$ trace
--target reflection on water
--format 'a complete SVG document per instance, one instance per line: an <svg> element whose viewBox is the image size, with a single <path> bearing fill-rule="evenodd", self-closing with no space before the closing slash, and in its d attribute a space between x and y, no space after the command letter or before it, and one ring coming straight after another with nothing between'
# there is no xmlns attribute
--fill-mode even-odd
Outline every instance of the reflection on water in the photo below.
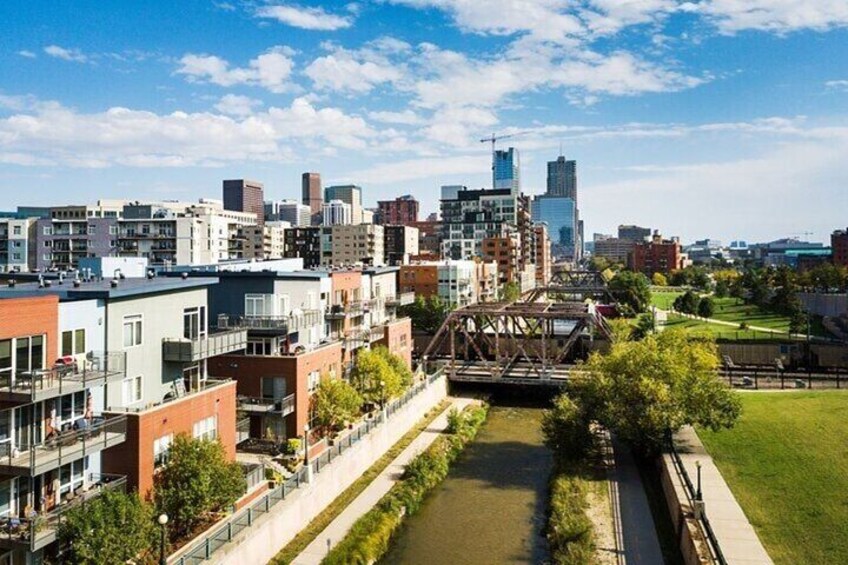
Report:
<svg viewBox="0 0 848 565"><path fill-rule="evenodd" d="M447 479L428 497L419 513L408 520L382 563L395 564L447 565L513 563L541 563L547 559L547 548L543 533L547 495L547 483L552 464L550 452L543 446L540 428L541 408L492 406L486 423L475 440L455 463Z"/></svg>

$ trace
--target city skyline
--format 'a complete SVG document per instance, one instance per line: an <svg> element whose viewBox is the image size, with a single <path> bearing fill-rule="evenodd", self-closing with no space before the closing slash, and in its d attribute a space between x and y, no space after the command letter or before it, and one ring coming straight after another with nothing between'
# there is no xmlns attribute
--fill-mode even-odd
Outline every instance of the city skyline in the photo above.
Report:
<svg viewBox="0 0 848 565"><path fill-rule="evenodd" d="M411 192L422 202L422 216L438 208L439 186L453 184L479 188L491 185L491 147L477 140L492 134L522 134L497 145L520 150L524 192L540 195L545 191L546 162L561 154L580 163L581 213L588 233L612 233L621 222L649 225L688 241L702 238L766 240L812 232L811 239L822 241L846 222L839 212L848 206L848 173L840 160L848 145L845 103L848 98L848 77L838 63L848 55L848 12L831 2L784 3L754 2L747 8L716 1L630 3L626 9L595 0L575 9L551 0L480 7L460 0L396 0L382 3L264 4L193 1L176 6L160 3L155 21L124 7L79 2L74 7L9 1L0 10L7 48L0 53L0 187L0 210L35 204L93 203L97 198L174 199L219 198L221 179L254 178L266 185L266 199L299 198L301 173L320 171L324 185L361 184L365 206Z"/></svg>

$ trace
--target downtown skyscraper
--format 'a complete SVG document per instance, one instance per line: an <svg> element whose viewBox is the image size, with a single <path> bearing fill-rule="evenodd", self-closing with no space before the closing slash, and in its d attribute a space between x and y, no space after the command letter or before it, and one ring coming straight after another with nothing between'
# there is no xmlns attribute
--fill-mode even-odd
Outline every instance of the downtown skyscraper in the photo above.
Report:
<svg viewBox="0 0 848 565"><path fill-rule="evenodd" d="M546 194L552 196L560 196L572 198L576 204L577 198L577 185L576 164L576 160L566 160L565 156L560 155L556 160L547 163L547 187Z"/></svg>

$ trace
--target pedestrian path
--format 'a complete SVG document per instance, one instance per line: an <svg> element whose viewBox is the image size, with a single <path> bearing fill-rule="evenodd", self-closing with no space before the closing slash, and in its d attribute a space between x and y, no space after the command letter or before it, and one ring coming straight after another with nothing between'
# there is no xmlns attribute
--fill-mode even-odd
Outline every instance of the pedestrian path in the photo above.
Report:
<svg viewBox="0 0 848 565"><path fill-rule="evenodd" d="M724 557L728 563L746 565L769 565L773 563L723 477L704 447L693 428L687 426L675 435L675 446L686 470L697 489L697 462L701 463L701 487L705 512L715 534Z"/></svg>
<svg viewBox="0 0 848 565"><path fill-rule="evenodd" d="M416 456L432 444L447 427L449 410L455 407L461 410L476 401L471 399L461 398L452 398L450 407L441 414L396 458L380 474L341 514L322 531L304 551L293 560L292 565L318 565L330 550L342 540L356 521L374 507L402 476L405 466Z"/></svg>

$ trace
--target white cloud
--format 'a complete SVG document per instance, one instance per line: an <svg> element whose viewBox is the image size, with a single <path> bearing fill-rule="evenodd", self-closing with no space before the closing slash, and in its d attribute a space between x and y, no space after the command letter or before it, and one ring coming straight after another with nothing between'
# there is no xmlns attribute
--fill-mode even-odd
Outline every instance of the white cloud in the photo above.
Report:
<svg viewBox="0 0 848 565"><path fill-rule="evenodd" d="M703 0L682 5L682 9L700 14L716 24L722 32L733 33L744 30L758 30L782 33L806 29L821 31L848 26L848 3L844 0Z"/></svg>
<svg viewBox="0 0 848 565"><path fill-rule="evenodd" d="M848 92L848 80L830 80L825 83L826 88L833 90L840 91Z"/></svg>
<svg viewBox="0 0 848 565"><path fill-rule="evenodd" d="M61 47L57 45L51 45L44 47L44 51L47 55L67 61L74 62L85 63L89 61L89 58L78 49L74 48L69 49Z"/></svg>
<svg viewBox="0 0 848 565"><path fill-rule="evenodd" d="M405 65L389 60L389 55L407 51L409 46L402 42L389 38L384 38L357 50L350 50L328 43L324 47L329 50L329 54L318 58L308 65L304 72L313 82L318 89L362 94L371 91L375 87L383 83L399 81L404 75Z"/></svg>
<svg viewBox="0 0 848 565"><path fill-rule="evenodd" d="M391 184L420 179L439 179L439 183L445 176L478 174L482 171L486 171L490 165L491 155L481 152L474 155L444 156L437 156L430 158L401 160L390 163L379 164L369 168L351 172L348 177L364 183L375 184Z"/></svg>
<svg viewBox="0 0 848 565"><path fill-rule="evenodd" d="M285 4L260 7L255 14L261 18L273 19L281 23L294 27L311 30L332 31L350 27L354 21L351 17L332 14L327 12L322 8L305 7L292 4Z"/></svg>
<svg viewBox="0 0 848 565"><path fill-rule="evenodd" d="M37 58L37 54L31 51L27 50L21 50L17 52L18 55L27 58Z"/></svg>
<svg viewBox="0 0 848 565"><path fill-rule="evenodd" d="M206 112L161 114L118 107L95 113L80 113L55 102L33 102L28 99L16 99L15 103L24 110L0 120L0 162L28 165L57 165L82 168L116 166L163 167L214 166L230 162L264 162L293 161L296 153L295 147L309 153L329 147L351 150L364 148L379 136L363 119L331 107L319 108L299 97L289 107L276 107L241 118Z"/></svg>
<svg viewBox="0 0 848 565"><path fill-rule="evenodd" d="M288 82L294 63L291 57L293 51L289 48L281 46L276 46L248 62L248 67L231 67L227 61L214 55L196 54L186 54L179 60L180 66L175 72L186 76L190 81L207 82L227 87L241 84L253 86L259 86L276 93L284 92L292 87Z"/></svg>
<svg viewBox="0 0 848 565"><path fill-rule="evenodd" d="M231 94L227 94L221 98L219 102L215 105L215 109L224 114L238 117L242 117L251 115L255 108L263 105L262 101L245 96Z"/></svg>
<svg viewBox="0 0 848 565"><path fill-rule="evenodd" d="M401 112L383 111L379 111L369 112L368 116L373 120L384 123L407 125L421 125L425 123L424 119L411 110L408 109Z"/></svg>

